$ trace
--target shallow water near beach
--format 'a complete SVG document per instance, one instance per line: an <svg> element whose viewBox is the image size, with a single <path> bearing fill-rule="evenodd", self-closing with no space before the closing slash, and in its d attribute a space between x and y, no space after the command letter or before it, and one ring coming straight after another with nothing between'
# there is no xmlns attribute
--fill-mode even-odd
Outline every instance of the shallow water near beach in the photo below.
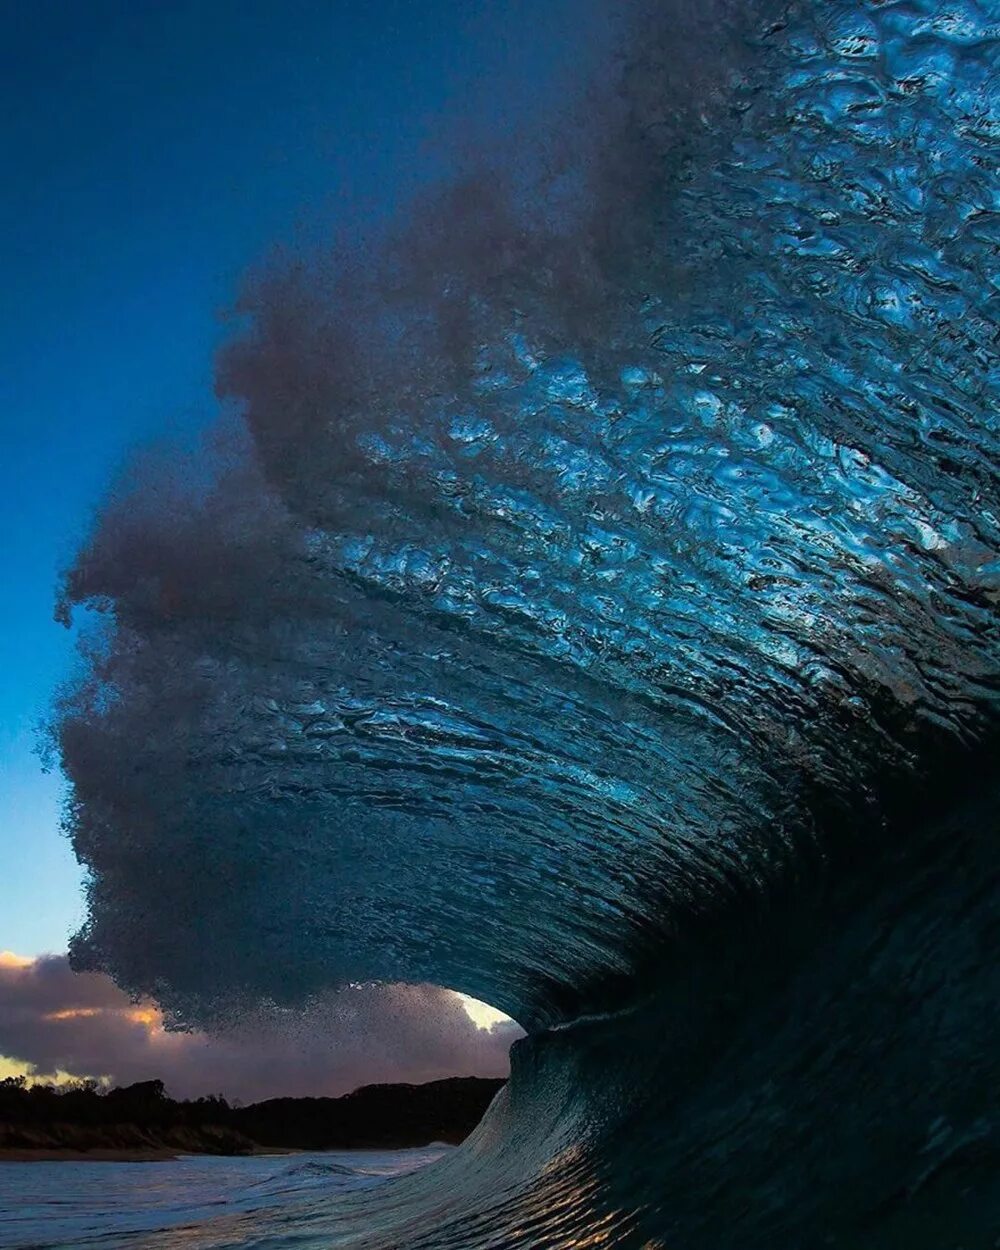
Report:
<svg viewBox="0 0 1000 1250"><path fill-rule="evenodd" d="M77 1161L0 1164L0 1246L5 1250L59 1250L161 1244L168 1233L177 1234L177 1244L192 1246L222 1238L240 1220L285 1214L306 1200L377 1187L390 1178L418 1169L448 1153L446 1146L395 1151L316 1152L248 1157L184 1156L174 1160L131 1163Z"/></svg>

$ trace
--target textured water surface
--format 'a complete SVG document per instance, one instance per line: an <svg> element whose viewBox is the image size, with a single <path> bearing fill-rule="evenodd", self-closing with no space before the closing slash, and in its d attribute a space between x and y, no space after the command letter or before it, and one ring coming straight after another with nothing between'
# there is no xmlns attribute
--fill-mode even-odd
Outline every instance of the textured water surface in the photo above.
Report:
<svg viewBox="0 0 1000 1250"><path fill-rule="evenodd" d="M994 754L998 664L997 289L1000 11L985 0L872 0L748 7L712 71L672 78L670 57L642 62L630 101L640 129L604 218L612 240L591 267L537 264L504 303L484 278L464 323L475 343L438 371L416 352L403 383L384 372L334 367L348 331L327 308L328 284L269 288L221 383L240 402L254 451L252 468L224 470L195 502L175 505L168 489L111 507L68 583L68 599L107 610L109 623L86 680L62 709L62 755L77 797L72 836L94 875L90 919L74 955L164 999L180 1019L210 1021L251 998L297 1001L330 985L385 979L449 985L508 1011L530 1030L515 1047L513 1080L471 1142L437 1167L366 1197L317 1204L287 1229L288 1244L451 1247L992 1246L1000 1232ZM248 1233L246 1245L284 1245L274 1230ZM378 323L389 337L406 321L406 306Z"/></svg>
<svg viewBox="0 0 1000 1250"><path fill-rule="evenodd" d="M123 1163L82 1161L10 1163L0 1166L0 1245L10 1250L64 1250L95 1246L120 1248L144 1242L154 1232L159 1245L176 1229L182 1245L197 1246L199 1235L214 1237L250 1218L258 1224L277 1210L286 1212L307 1199L375 1187L389 1178L423 1167L445 1153L441 1148L390 1152L324 1152L237 1158L188 1156L166 1161Z"/></svg>

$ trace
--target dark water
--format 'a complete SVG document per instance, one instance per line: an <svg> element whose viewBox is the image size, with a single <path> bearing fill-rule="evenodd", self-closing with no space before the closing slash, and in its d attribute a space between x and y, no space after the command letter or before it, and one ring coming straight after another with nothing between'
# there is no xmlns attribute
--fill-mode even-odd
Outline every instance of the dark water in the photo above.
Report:
<svg viewBox="0 0 1000 1250"><path fill-rule="evenodd" d="M0 1245L9 1250L82 1250L86 1247L118 1248L153 1242L198 1247L201 1237L240 1236L239 1230L284 1218L306 1200L377 1187L388 1179L421 1168L446 1153L441 1147L422 1150L321 1153L243 1158L189 1156L163 1162L122 1163L81 1161L10 1163L0 1166Z"/></svg>
<svg viewBox="0 0 1000 1250"><path fill-rule="evenodd" d="M643 153L659 172L632 199L610 202L611 260L575 303L527 283L506 332L480 341L471 383L447 372L340 418L347 383L327 376L328 323L319 297L257 310L259 329L226 375L243 404L260 478L225 476L188 510L111 509L70 581L70 599L114 610L88 681L63 711L62 756L77 793L72 836L94 874L90 919L74 957L161 997L181 1019L209 1022L255 997L293 1002L331 985L382 978L447 985L503 1008L530 1031L514 1048L512 1080L464 1149L373 1194L318 1201L212 1245L398 1247L947 1248L1000 1246L1000 1000L996 777L998 525L998 5L983 0L876 0L746 8L718 61L702 72L680 21L682 78L700 98L660 117L670 135L658 149L655 100L676 98L670 55L640 73Z"/></svg>

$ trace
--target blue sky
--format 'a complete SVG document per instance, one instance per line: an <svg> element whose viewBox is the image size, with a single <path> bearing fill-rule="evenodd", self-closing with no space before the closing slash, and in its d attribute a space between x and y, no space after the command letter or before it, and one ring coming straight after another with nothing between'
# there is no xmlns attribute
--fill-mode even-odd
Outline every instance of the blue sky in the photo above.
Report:
<svg viewBox="0 0 1000 1250"><path fill-rule="evenodd" d="M53 588L127 448L166 430L195 430L213 417L212 358L242 273L274 245L367 214L390 213L406 192L442 167L426 137L473 118L488 132L498 109L526 110L565 50L574 7L563 1L500 0L471 5L461 0L381 0L369 4L311 0L170 0L69 0L8 6L0 58L0 161L0 253L5 297L0 301L0 856L0 946L28 954L61 949L81 914L78 867L58 830L60 779L44 775L33 750L35 725L72 660L71 637L52 621Z"/></svg>

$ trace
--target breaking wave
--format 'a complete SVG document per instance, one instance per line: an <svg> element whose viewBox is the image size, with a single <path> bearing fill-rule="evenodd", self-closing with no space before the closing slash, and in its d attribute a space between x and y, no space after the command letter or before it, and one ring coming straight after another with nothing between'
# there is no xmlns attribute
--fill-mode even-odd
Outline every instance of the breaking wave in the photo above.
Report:
<svg viewBox="0 0 1000 1250"><path fill-rule="evenodd" d="M447 1247L991 1246L1000 1227L996 809L993 782L998 664L997 7L983 0L870 0L866 3L651 5L608 18L595 76L510 160L464 170L381 237L342 241L326 256L286 257L255 278L240 305L250 329L220 360L219 387L231 414L197 453L146 458L118 485L66 581L63 609L96 608L79 681L60 700L56 733L73 792L69 832L90 873L89 917L72 957L160 1000L179 1024L209 1025L261 1002L300 1003L334 985L383 980L446 985L500 1007L529 1030L513 1051L512 1078L469 1143L424 1172L299 1214L288 1228L248 1230L243 1244Z"/></svg>

